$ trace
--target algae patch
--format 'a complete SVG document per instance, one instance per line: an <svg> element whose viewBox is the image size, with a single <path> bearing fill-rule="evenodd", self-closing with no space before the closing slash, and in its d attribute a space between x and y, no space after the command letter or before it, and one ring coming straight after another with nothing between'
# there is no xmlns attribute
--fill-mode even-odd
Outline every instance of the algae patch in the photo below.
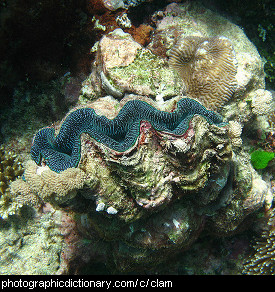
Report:
<svg viewBox="0 0 275 292"><path fill-rule="evenodd" d="M270 160L271 161L274 157L274 153L272 152L265 151L261 150L257 150L251 153L251 162L254 168L257 169L262 169L266 168Z"/></svg>
<svg viewBox="0 0 275 292"><path fill-rule="evenodd" d="M164 60L150 52L149 50L139 49L135 58L133 62L127 66L121 66L112 68L109 70L109 74L110 78L116 86L120 86L120 84L131 84L130 87L136 89L140 87L148 88L152 95L172 96L178 94L180 90L179 86L174 82L174 75L172 70L168 67L168 63Z"/></svg>

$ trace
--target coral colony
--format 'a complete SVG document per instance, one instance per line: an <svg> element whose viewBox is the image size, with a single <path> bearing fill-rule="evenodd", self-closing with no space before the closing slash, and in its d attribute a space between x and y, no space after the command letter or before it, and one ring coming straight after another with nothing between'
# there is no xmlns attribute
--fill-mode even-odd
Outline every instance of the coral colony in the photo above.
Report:
<svg viewBox="0 0 275 292"><path fill-rule="evenodd" d="M237 62L232 44L230 40L224 37L217 37L207 38L192 36L194 37L184 37L179 39L171 50L170 55L170 65L176 69L183 80L186 87L187 94L207 103L209 109L216 109L222 106L225 102L229 100L237 87L235 76L237 72Z"/></svg>

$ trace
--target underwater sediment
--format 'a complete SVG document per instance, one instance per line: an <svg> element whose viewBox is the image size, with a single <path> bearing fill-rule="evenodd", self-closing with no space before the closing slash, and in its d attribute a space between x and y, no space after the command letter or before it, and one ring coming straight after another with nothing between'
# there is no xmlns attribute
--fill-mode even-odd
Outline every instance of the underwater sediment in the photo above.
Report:
<svg viewBox="0 0 275 292"><path fill-rule="evenodd" d="M50 242L48 251L55 254L50 273L71 273L73 264L78 272L80 266L96 260L105 262L115 271L124 272L149 270L190 248L204 233L214 238L234 235L250 226L255 212L265 207L270 208L273 198L273 192L269 182L253 168L248 151L247 136L258 129L272 130L270 120L274 106L274 97L264 87L263 63L256 49L240 28L213 12L196 5L172 3L163 10L161 18L154 18L156 28L150 44L145 48L120 28L103 36L98 43L95 57L90 76L83 82L78 104L59 122L36 131L30 153L24 163L24 174L12 179L7 192L1 196L0 216L8 222L14 213L18 216L30 209L48 208L59 212L42 214L38 219L48 225L54 239ZM60 253L61 268L57 268L56 253ZM49 217L54 218L58 224L48 224ZM46 273L38 268L35 273ZM60 246L61 237L66 244ZM32 230L40 230L38 226Z"/></svg>

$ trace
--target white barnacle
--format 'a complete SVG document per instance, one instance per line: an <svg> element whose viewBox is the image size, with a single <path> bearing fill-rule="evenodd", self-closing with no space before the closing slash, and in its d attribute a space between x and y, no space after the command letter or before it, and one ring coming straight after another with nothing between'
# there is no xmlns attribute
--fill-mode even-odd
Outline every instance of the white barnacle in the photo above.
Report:
<svg viewBox="0 0 275 292"><path fill-rule="evenodd" d="M186 152L189 150L190 146L191 145L187 145L189 144L187 143L182 139L176 139L172 141L173 145L180 151L185 153Z"/></svg>
<svg viewBox="0 0 275 292"><path fill-rule="evenodd" d="M177 229L180 228L180 222L178 222L174 217L173 220L172 220L174 225Z"/></svg>
<svg viewBox="0 0 275 292"><path fill-rule="evenodd" d="M97 204L96 211L98 212L103 211L105 207L105 203L104 202L100 202Z"/></svg>
<svg viewBox="0 0 275 292"><path fill-rule="evenodd" d="M107 213L113 215L117 214L118 210L111 206L112 207L108 207L106 211Z"/></svg>
<svg viewBox="0 0 275 292"><path fill-rule="evenodd" d="M37 175L41 175L43 171L44 172L46 170L47 170L51 169L47 166L38 166L36 170Z"/></svg>

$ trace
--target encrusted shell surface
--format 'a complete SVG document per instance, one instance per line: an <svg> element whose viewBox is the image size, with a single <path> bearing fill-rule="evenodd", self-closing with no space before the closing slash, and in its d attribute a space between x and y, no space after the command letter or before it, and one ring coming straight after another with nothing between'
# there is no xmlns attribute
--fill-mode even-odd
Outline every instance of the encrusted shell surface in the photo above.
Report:
<svg viewBox="0 0 275 292"><path fill-rule="evenodd" d="M23 185L27 184L31 192L35 193L43 200L59 206L65 205L77 210L84 204L79 211L83 213L88 212L88 229L97 231L99 235L110 240L122 240L133 246L141 246L149 250L157 250L163 248L170 248L171 242L181 248L185 248L196 239L202 227L204 221L202 215L206 206L217 200L221 190L226 183L230 168L231 150L226 126L210 125L202 116L195 116L190 122L188 130L181 136L174 135L154 130L149 122L143 121L140 125L140 136L133 147L123 153L119 153L98 142L86 134L82 134L81 160L78 168L70 169L57 173L44 166L43 170L33 162L26 163L25 181L21 180L23 194ZM98 102L94 102L93 106L96 112L101 113L108 106L111 112L116 111L125 104L124 99L119 105L115 102L111 103L109 97ZM169 101L165 105L166 110L172 110L177 98L173 102ZM13 190L19 194L18 198L21 198L19 185L14 185ZM154 103L143 97L134 97L139 99ZM196 208L201 210L200 214L195 213ZM220 179L218 188L217 181L218 175ZM99 204L105 207L98 209ZM149 240L153 236L154 240Z"/></svg>
<svg viewBox="0 0 275 292"><path fill-rule="evenodd" d="M259 190L255 182L259 179L246 157L233 155L230 139L228 125L218 126L208 123L202 116L195 116L191 119L188 130L181 136L156 131L149 122L144 121L140 122L140 134L135 144L125 152L117 152L83 133L81 137L81 159L77 168L71 169L56 173L47 167L39 167L33 162L26 163L25 180L19 180L12 185L13 195L22 203L23 194L26 200L33 200L36 196L57 206L71 209L81 213L80 228L87 237L97 235L101 239L118 241L127 252L123 254L114 249L113 254L120 266L131 268L139 265L139 257L144 265L163 260L171 254L189 247L198 237L206 226L208 231L221 235L227 235L235 231L248 215L264 204L266 185L263 180ZM131 95L119 102L108 96L91 103L97 114L102 114L113 119L129 99L140 99L162 110L172 111L180 97L165 102L162 108L146 97ZM162 249L167 250L164 257Z"/></svg>
<svg viewBox="0 0 275 292"><path fill-rule="evenodd" d="M118 214L123 220L130 221L144 213L164 206L174 199L175 190L180 193L176 196L183 196L185 191L197 191L203 188L211 175L230 161L231 151L226 129L208 124L202 117L194 117L187 132L183 136L177 137L163 133L157 133L147 121L141 124L141 133L136 145L123 154L119 154L85 136L82 157L81 167L88 175L87 185L98 185L101 190L96 196L98 201L102 201L109 206L112 206L118 210ZM101 155L97 152L100 148Z"/></svg>

